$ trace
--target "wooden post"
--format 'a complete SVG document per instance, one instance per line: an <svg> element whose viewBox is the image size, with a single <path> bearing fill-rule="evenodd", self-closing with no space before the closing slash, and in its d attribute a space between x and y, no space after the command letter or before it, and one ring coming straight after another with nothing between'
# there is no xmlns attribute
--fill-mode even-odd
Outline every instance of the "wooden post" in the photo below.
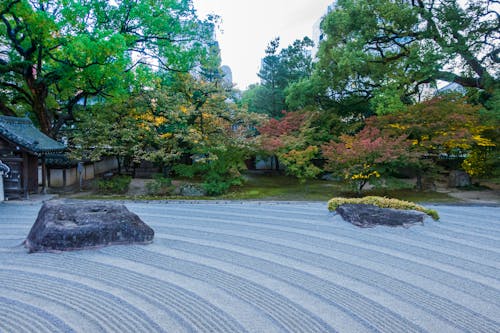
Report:
<svg viewBox="0 0 500 333"><path fill-rule="evenodd" d="M29 185L29 165L28 154L25 152L24 151L22 155L23 157L23 185L24 195L24 199L29 199L29 189L28 191Z"/></svg>
<svg viewBox="0 0 500 333"><path fill-rule="evenodd" d="M46 191L47 185L47 174L46 163L46 159L45 155L43 155L41 156L42 166L42 194L46 194L48 192Z"/></svg>

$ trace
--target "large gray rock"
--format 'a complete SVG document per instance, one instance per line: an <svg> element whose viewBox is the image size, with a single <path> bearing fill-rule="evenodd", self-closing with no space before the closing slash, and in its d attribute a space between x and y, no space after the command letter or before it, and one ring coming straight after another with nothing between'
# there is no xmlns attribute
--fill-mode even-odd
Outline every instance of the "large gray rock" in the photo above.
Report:
<svg viewBox="0 0 500 333"><path fill-rule="evenodd" d="M155 232L148 226L135 214L131 212L123 205L103 203L79 202L50 201L44 203L33 226L24 244L32 252L61 251L83 249L115 244L146 243L151 243Z"/></svg>
<svg viewBox="0 0 500 333"><path fill-rule="evenodd" d="M450 172L450 173L448 181L448 186L451 187L464 187L471 186L471 179L469 175L469 174L464 171L460 170L454 170Z"/></svg>
<svg viewBox="0 0 500 333"><path fill-rule="evenodd" d="M427 215L424 213L412 210L402 210L386 208L380 208L374 205L360 204L344 204L336 208L336 212L346 221L360 227L373 227L379 225L408 227L414 224L420 223L422 224Z"/></svg>

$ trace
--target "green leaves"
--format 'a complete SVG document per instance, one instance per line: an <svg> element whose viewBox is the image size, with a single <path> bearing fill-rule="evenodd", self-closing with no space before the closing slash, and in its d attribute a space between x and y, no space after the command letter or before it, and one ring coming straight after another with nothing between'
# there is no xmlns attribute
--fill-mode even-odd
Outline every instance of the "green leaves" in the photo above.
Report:
<svg viewBox="0 0 500 333"><path fill-rule="evenodd" d="M280 118L283 111L288 109L285 99L285 89L292 84L310 76L313 68L312 57L310 49L315 45L307 36L300 40L296 40L292 44L278 52L279 46L279 37L270 42L266 50L266 55L262 60L262 67L258 74L261 80L261 84L252 86L244 93L243 100L248 106L250 112L266 114L275 118ZM298 103L291 101L292 110Z"/></svg>
<svg viewBox="0 0 500 333"><path fill-rule="evenodd" d="M487 10L487 2L470 1L462 6L455 1L420 1L416 2L381 0L376 1L356 0L340 0L333 11L327 15L322 23L322 29L326 37L320 46L318 56L319 60L315 77L318 82L328 82L325 89L334 91L337 95L350 94L371 98L390 90L391 95L397 95L404 104L413 102L410 97L416 97L427 89L429 84L435 84L437 80L456 82L464 86L485 89L491 88L492 80L497 83L499 76L498 60L494 66L486 55L498 48L498 24L496 16ZM373 102L377 110L398 108L401 103L394 97L392 102L385 98L378 96L379 101Z"/></svg>
<svg viewBox="0 0 500 333"><path fill-rule="evenodd" d="M45 133L55 135L65 122L73 120L73 113L81 98L102 97L111 99L130 92L130 87L135 80L135 70L142 65L157 71L189 71L205 57L207 46L212 40L214 26L212 20L204 21L197 17L189 0L156 0L146 1L118 0L113 2L93 0L80 1L66 0L45 0L34 2L23 0L4 0L0 8L0 49L8 51L0 63L1 69L0 88L10 100L2 107L10 113L9 108L25 108L31 111ZM141 77L140 82L147 84ZM21 101L19 95L25 96Z"/></svg>

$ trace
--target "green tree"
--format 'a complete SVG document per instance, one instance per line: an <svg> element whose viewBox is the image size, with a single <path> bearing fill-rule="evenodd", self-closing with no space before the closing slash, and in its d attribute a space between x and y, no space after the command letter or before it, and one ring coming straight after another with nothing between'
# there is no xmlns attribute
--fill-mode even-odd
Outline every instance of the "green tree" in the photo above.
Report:
<svg viewBox="0 0 500 333"><path fill-rule="evenodd" d="M294 176L298 179L301 184L305 183L309 179L313 179L321 173L322 169L313 164L313 160L316 159L319 154L319 149L315 146L308 146L307 148L298 150L293 149L285 153L279 155L280 161L284 164L285 168L287 174Z"/></svg>
<svg viewBox="0 0 500 333"><path fill-rule="evenodd" d="M20 0L5 0L0 3L0 89L3 98L0 104L0 111L7 114L17 114L30 112L37 121L42 131L54 136L63 125L74 118L74 112L82 100L91 100L97 96L108 98L129 93L135 79L134 69L142 65L168 71L188 71L198 63L200 56L207 52L206 42L212 38L213 23L198 19L189 0L162 0L148 1L120 0L116 1Z"/></svg>
<svg viewBox="0 0 500 333"><path fill-rule="evenodd" d="M190 177L199 176L203 181L203 185L209 195L216 195L224 193L233 185L241 185L242 179L240 172L245 168L244 160L248 158L254 149L254 140L253 129L257 120L256 116L248 113L245 108L238 105L230 100L231 93L221 84L222 76L212 80L210 76L202 76L198 79L188 74L177 74L173 87L182 100L180 107L182 114L173 126L177 126L177 130L171 132L182 154L189 156L191 163L185 164L178 163L174 168L176 172L184 176ZM217 68L217 62L212 62L216 66L210 70L206 69L205 73L213 73ZM181 122L183 124L182 129L178 127Z"/></svg>
<svg viewBox="0 0 500 333"><path fill-rule="evenodd" d="M281 38L277 37L269 43L265 51L266 56L261 60L261 68L258 74L261 81L260 88L256 90L255 94L256 94L255 106L259 111L272 117L280 117L281 113L285 108L285 103L283 91L286 85L283 68L278 51Z"/></svg>
<svg viewBox="0 0 500 333"><path fill-rule="evenodd" d="M455 0L436 1L432 0L404 1L383 0L379 1L357 0L339 0L334 10L324 18L321 27L326 37L320 46L318 54L319 60L315 77L322 90L322 96L340 100L347 95L355 95L370 99L376 96L374 107L380 114L401 109L402 105L410 104L418 99L428 85L435 85L438 80L457 83L465 87L479 89L485 94L492 94L499 81L500 67L500 35L498 5L498 1L468 1L463 4Z"/></svg>
<svg viewBox="0 0 500 333"><path fill-rule="evenodd" d="M407 135L412 142L410 149L413 155L418 158L413 163L417 176L417 188L422 189L421 179L425 174L436 170L435 166L441 157L457 162L456 167L462 166L466 171L475 176L489 173L489 163L498 163L498 135L495 130L498 126L493 126L482 119L480 112L481 106L468 103L463 97L454 95L443 95L421 103L410 106L403 111L376 117L370 120L372 125L393 135Z"/></svg>
<svg viewBox="0 0 500 333"><path fill-rule="evenodd" d="M311 49L314 44L307 36L301 40L297 40L287 47L278 52L280 42L279 38L272 40L266 49L266 55L262 60L262 66L258 74L261 80L261 84L251 86L244 94L243 100L247 103L249 111L266 114L277 119L282 116L282 111L288 109L285 99L286 94L285 90L291 84L299 81L310 76L313 68Z"/></svg>

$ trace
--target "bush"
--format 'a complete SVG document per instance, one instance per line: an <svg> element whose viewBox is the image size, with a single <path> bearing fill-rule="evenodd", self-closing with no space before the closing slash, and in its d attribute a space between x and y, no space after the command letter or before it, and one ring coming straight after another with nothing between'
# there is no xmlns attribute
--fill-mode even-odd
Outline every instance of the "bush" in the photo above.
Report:
<svg viewBox="0 0 500 333"><path fill-rule="evenodd" d="M212 182L207 182L203 183L203 187L208 195L211 196L215 196L220 195L226 193L231 186L231 184L227 182L210 181Z"/></svg>
<svg viewBox="0 0 500 333"><path fill-rule="evenodd" d="M150 195L159 196L164 196L169 195L173 192L174 188L172 184L172 180L169 178L164 177L161 175L154 175L153 180L147 183L146 186L147 193Z"/></svg>
<svg viewBox="0 0 500 333"><path fill-rule="evenodd" d="M383 197L373 196L369 196L361 198L346 198L336 197L331 199L328 203L328 209L333 212L339 206L345 204L367 204L374 205L381 208L390 208L404 210L414 210L426 213L428 215L437 221L439 218L437 211L430 209L425 208L412 202L405 201L397 199Z"/></svg>
<svg viewBox="0 0 500 333"><path fill-rule="evenodd" d="M203 184L203 188L208 196L214 196L224 194L232 186L236 186L241 185L243 181L240 170L244 170L246 166L243 161L247 158L246 152L242 149L220 148L219 149L213 148L209 154L200 155L201 157L194 161L192 165L184 165L180 164L174 167L175 171L182 176L191 178L197 176L201 177Z"/></svg>
<svg viewBox="0 0 500 333"><path fill-rule="evenodd" d="M116 176L109 179L105 179L97 181L97 192L103 194L123 194L127 192L129 185L131 181L131 176Z"/></svg>

